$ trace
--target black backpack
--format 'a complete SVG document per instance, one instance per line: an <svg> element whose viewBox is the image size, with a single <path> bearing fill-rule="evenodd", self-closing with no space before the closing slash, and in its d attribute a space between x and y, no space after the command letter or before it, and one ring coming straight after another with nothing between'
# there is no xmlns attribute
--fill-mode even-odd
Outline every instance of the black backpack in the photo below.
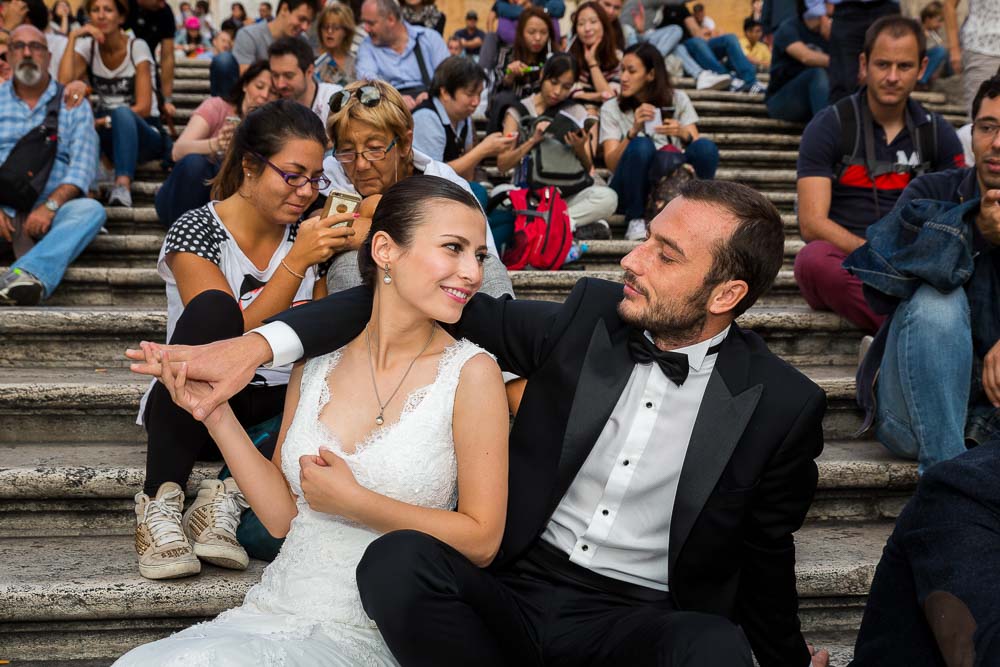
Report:
<svg viewBox="0 0 1000 667"><path fill-rule="evenodd" d="M56 92L46 105L46 114L42 124L28 131L15 145L4 163L0 167L0 205L10 206L19 212L30 212L44 190L57 156L58 144L58 119L63 93L63 86L56 83Z"/></svg>
<svg viewBox="0 0 1000 667"><path fill-rule="evenodd" d="M564 198L577 194L594 183L588 171L579 160L572 148L563 139L566 132L576 129L573 121L565 117L560 118L559 111L572 105L568 104L548 110L548 114L532 118L524 105L520 102L513 105L521 115L519 131L519 143L523 143L533 135L537 124L544 121L550 122L543 139L526 155L526 180L529 188L534 190L556 185Z"/></svg>

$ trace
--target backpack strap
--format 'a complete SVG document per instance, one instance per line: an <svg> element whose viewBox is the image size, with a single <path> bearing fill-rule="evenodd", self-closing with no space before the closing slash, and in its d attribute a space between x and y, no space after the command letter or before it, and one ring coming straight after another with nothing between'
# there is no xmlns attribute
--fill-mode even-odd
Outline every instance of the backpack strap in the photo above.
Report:
<svg viewBox="0 0 1000 667"><path fill-rule="evenodd" d="M51 132L56 132L58 128L58 120L63 96L64 86L57 82L55 93L51 99L47 102L46 109L46 114L43 123L44 127Z"/></svg>
<svg viewBox="0 0 1000 667"><path fill-rule="evenodd" d="M858 120L860 115L857 93L843 98L833 105L834 112L837 116L841 126L840 141L840 158L834 169L835 180L839 180L846 168L852 164L856 164L858 152L861 144L861 134Z"/></svg>
<svg viewBox="0 0 1000 667"><path fill-rule="evenodd" d="M432 80L430 75L420 47L419 38L419 33L415 38L414 54L417 60L418 65L421 74L421 78L426 89L430 89Z"/></svg>
<svg viewBox="0 0 1000 667"><path fill-rule="evenodd" d="M938 117L918 103L919 112L930 122L908 128L914 143L914 147L920 160L919 164L913 168L914 174L919 175L931 172L938 161ZM907 123L910 124L911 118L907 110Z"/></svg>

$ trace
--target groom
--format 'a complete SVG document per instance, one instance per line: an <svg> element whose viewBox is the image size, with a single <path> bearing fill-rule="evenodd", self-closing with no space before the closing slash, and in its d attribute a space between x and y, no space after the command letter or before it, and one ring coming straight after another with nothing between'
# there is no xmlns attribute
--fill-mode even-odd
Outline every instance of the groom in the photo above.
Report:
<svg viewBox="0 0 1000 667"><path fill-rule="evenodd" d="M816 487L826 397L815 384L770 353L761 339L732 322L769 288L782 263L784 237L779 213L763 196L743 186L721 181L694 181L651 222L650 237L622 260L626 285L582 279L564 303L520 301L476 295L466 308L456 332L493 352L504 369L529 379L510 434L510 486L506 532L493 565L483 570L429 535L413 531L387 533L370 546L356 573L364 605L402 665L412 665L752 665L748 642L762 667L827 665L826 651L812 655L801 634L798 617L793 533L801 526ZM279 364L332 351L357 336L370 316L371 292L359 287L283 313L271 323L241 339L173 352L174 361L188 359L188 375L214 382L216 404L266 360Z"/></svg>

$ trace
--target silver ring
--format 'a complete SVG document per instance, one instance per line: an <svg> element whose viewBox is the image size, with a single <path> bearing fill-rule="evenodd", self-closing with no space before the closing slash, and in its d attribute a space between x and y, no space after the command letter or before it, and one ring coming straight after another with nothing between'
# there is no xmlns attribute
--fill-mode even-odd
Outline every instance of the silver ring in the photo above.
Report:
<svg viewBox="0 0 1000 667"><path fill-rule="evenodd" d="M77 100L80 98L79 94L74 94L72 97L73 100Z"/></svg>

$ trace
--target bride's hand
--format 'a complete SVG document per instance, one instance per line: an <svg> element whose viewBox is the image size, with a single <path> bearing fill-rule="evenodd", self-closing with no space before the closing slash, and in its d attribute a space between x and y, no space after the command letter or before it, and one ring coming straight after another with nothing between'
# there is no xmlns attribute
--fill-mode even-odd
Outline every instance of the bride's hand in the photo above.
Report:
<svg viewBox="0 0 1000 667"><path fill-rule="evenodd" d="M361 489L348 465L332 451L321 448L318 456L306 455L300 457L300 483L303 496L311 509L323 513L351 518L352 509L357 498L357 492Z"/></svg>
<svg viewBox="0 0 1000 667"><path fill-rule="evenodd" d="M160 354L162 365L162 370L159 380L166 388L175 404L193 415L196 406L213 392L213 386L207 382L195 380L189 380L187 376L187 363L182 363L176 375L171 364L169 351L163 350ZM216 426L224 420L228 415L232 415L228 402L223 402L204 418L200 420L209 428ZM153 360L155 354L151 346L144 343L143 348L147 356L147 363Z"/></svg>

